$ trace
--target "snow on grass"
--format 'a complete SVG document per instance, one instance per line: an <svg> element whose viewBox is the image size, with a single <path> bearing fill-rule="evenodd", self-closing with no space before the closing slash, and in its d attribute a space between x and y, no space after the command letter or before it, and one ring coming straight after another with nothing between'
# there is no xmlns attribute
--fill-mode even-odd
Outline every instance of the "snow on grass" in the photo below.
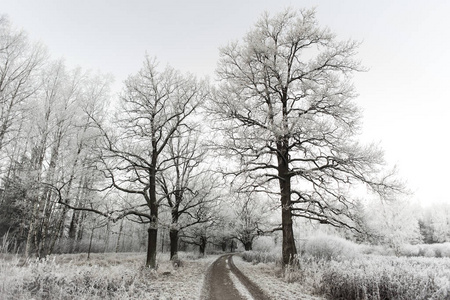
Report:
<svg viewBox="0 0 450 300"><path fill-rule="evenodd" d="M275 299L313 299L300 294L294 294L298 291L307 294L320 295L329 299L365 300L370 299L446 299L450 300L450 258L406 257L381 256L377 255L352 255L326 256L320 255L314 256L308 254L298 257L298 264L283 271L273 262L254 264L246 262L236 257L236 264L246 275L257 283L261 288ZM252 254L243 256L247 258L260 256Z"/></svg>
<svg viewBox="0 0 450 300"><path fill-rule="evenodd" d="M315 300L322 299L324 298L315 297L308 294L311 292L307 290L305 286L298 282L289 283L284 280L282 276L282 272L280 267L276 266L274 262L254 264L246 262L239 256L233 256L233 261L239 270L262 289L266 295L273 299L287 300L294 299Z"/></svg>
<svg viewBox="0 0 450 300"><path fill-rule="evenodd" d="M202 287L204 276L208 267L218 256L212 256L198 259L190 255L180 254L182 265L175 269L169 260L168 255L158 255L158 270L151 270L144 267L145 259L145 254L131 253L125 253L111 254L92 254L88 261L86 254L69 254L52 256L42 260L30 260L26 261L17 256L0 256L0 299L199 299Z"/></svg>
<svg viewBox="0 0 450 300"><path fill-rule="evenodd" d="M450 299L450 258L398 257L385 257L381 256L365 255L357 259L338 261L330 261L324 265L320 288L318 292L328 295L330 299L338 299L344 296L349 299Z"/></svg>
<svg viewBox="0 0 450 300"><path fill-rule="evenodd" d="M233 283L234 287L237 289L241 296L248 300L255 300L247 289L235 275L230 271L228 273L230 278Z"/></svg>

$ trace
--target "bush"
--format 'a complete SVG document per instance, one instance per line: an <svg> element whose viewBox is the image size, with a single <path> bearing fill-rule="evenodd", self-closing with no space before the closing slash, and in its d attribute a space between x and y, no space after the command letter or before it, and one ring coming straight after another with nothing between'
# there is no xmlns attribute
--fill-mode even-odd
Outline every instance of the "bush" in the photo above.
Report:
<svg viewBox="0 0 450 300"><path fill-rule="evenodd" d="M430 244L407 245L400 246L399 255L402 256L406 256L410 257L413 256L436 257L436 258L443 257L450 257L450 243L446 242L448 243Z"/></svg>
<svg viewBox="0 0 450 300"><path fill-rule="evenodd" d="M319 235L318 236L309 238L304 245L304 249L302 249L301 253L307 256L311 256L317 259L322 259L326 260L339 259L345 258L346 259L355 257L360 255L360 250L358 245L350 241L335 236Z"/></svg>
<svg viewBox="0 0 450 300"><path fill-rule="evenodd" d="M241 255L244 261L250 262L254 264L263 263L281 262L281 257L280 255L281 251L273 252L275 251L267 251L263 252L257 251L245 251Z"/></svg>
<svg viewBox="0 0 450 300"><path fill-rule="evenodd" d="M272 236L259 236L254 240L253 245L253 249L254 251L263 252L273 252L280 251L281 253L281 246L277 246Z"/></svg>

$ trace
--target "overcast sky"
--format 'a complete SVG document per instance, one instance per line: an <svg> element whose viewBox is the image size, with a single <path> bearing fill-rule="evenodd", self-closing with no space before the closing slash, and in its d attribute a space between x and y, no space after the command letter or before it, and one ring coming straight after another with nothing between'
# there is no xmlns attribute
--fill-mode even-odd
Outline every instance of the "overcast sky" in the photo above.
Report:
<svg viewBox="0 0 450 300"><path fill-rule="evenodd" d="M400 176L407 181L410 188L416 194L411 198L425 204L432 202L450 202L448 190L450 166L449 132L450 120L450 1L379 0L375 1L348 0L334 1L243 0L221 1L205 0L201 1L105 0L79 0L75 1L53 0L0 0L0 14L7 14L14 25L27 31L32 40L39 40L47 46L53 58L64 58L67 64L112 74L115 78L114 89L119 90L123 81L129 74L136 73L141 66L145 53L157 57L162 64L169 64L178 69L213 78L218 56L218 48L233 40L241 39L264 11L276 13L290 6L294 9L316 7L317 17L321 25L327 26L342 39L355 39L363 42L358 57L370 71L355 75L354 83L360 95L357 100L364 112L362 140L379 142L384 150L389 163L398 165Z"/></svg>

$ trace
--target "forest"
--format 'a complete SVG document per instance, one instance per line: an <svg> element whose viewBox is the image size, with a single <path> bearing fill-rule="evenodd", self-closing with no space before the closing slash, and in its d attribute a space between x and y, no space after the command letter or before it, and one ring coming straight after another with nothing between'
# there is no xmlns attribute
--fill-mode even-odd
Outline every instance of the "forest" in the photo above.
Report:
<svg viewBox="0 0 450 300"><path fill-rule="evenodd" d="M308 270L306 254L335 264L330 268L336 271L349 270L336 264L345 256L356 251L390 257L421 256L431 258L450 257L450 204L434 204L426 208L409 201L411 193L394 168L385 162L382 149L376 144L364 144L358 141L362 115L358 107L356 91L351 81L353 74L367 70L356 58L359 42L339 39L331 30L318 24L314 10L287 11L277 14L263 14L246 36L221 48L215 80L200 78L193 74L183 73L151 56L143 57L142 67L126 79L118 95L111 91L111 75L66 66L63 60L53 60L43 44L34 42L6 16L0 17L0 252L41 262L56 254L96 256L100 253L146 252L145 259L129 267L139 269L139 264L154 269L164 262L158 258L166 253L171 262L183 261L186 253L197 253L201 259L207 254L244 251L241 269L245 260L280 265L288 282L309 280L310 293L328 295L339 292L327 290L339 279L331 271L319 279L330 285L318 284Z"/></svg>

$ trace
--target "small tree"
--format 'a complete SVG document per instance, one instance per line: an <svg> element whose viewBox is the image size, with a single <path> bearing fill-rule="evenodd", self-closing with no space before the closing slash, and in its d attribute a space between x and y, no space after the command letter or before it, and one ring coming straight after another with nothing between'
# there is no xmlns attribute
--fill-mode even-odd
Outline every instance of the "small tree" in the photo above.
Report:
<svg viewBox="0 0 450 300"><path fill-rule="evenodd" d="M260 235L267 231L270 224L270 220L266 204L262 201L258 201L251 195L239 195L239 198L233 204L233 210L234 216L233 221L234 237L242 243L246 251L249 251L253 249L253 241Z"/></svg>
<svg viewBox="0 0 450 300"><path fill-rule="evenodd" d="M421 239L419 223L419 208L404 200L399 200L391 203L381 203L369 205L366 209L366 214L365 218L368 230L375 242L390 246L397 253L399 253L401 247L405 244L413 244L421 242Z"/></svg>
<svg viewBox="0 0 450 300"><path fill-rule="evenodd" d="M167 158L164 164L163 170L160 175L158 181L162 191L162 196L167 200L163 203L169 207L171 216L171 223L169 227L170 243L170 253L171 259L176 258L178 250L178 246L179 232L193 225L209 222L209 218L204 218L203 215L196 213L198 209L206 205L213 204L218 200L219 196L217 189L220 183L219 179L215 177L206 165L204 161L207 153L205 147L200 142L199 132L195 130L194 124L190 124L184 131L178 130L176 135L168 144Z"/></svg>

